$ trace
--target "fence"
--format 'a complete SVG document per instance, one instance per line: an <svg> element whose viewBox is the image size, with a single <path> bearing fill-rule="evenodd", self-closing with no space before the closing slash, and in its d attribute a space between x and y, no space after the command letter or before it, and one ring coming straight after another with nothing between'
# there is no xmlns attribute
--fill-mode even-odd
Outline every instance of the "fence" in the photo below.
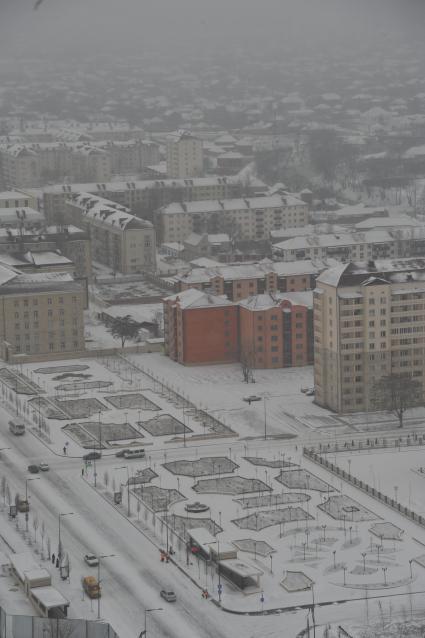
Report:
<svg viewBox="0 0 425 638"><path fill-rule="evenodd" d="M365 440L354 440L342 442L330 442L326 444L319 444L318 448L319 454L330 454L349 451L352 452L374 449L387 449L393 447L398 448L425 445L425 436L421 433L412 432L404 436L392 437L370 437Z"/></svg>
<svg viewBox="0 0 425 638"><path fill-rule="evenodd" d="M352 485L396 511L421 527L425 527L425 518L391 498L371 486L365 482L355 477L335 464L329 461L320 454L314 451L314 449L303 448L303 456L321 466Z"/></svg>
<svg viewBox="0 0 425 638"><path fill-rule="evenodd" d="M69 638L74 637L83 638L119 638L116 633L109 624L81 619L64 619L42 618L34 616L12 615L6 613L4 609L0 607L0 638Z"/></svg>

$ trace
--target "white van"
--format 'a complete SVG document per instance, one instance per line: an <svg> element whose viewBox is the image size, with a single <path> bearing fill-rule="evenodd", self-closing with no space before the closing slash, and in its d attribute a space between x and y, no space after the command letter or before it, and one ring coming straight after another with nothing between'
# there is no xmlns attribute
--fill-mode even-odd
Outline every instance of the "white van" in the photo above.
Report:
<svg viewBox="0 0 425 638"><path fill-rule="evenodd" d="M140 458L144 458L145 456L145 451L142 447L138 449L132 449L134 450L128 449L124 450L123 457L127 459Z"/></svg>

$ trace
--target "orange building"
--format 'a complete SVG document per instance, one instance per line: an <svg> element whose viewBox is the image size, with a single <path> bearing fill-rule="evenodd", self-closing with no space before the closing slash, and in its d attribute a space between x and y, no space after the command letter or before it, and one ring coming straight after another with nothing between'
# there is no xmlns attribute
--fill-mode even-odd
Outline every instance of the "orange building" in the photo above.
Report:
<svg viewBox="0 0 425 638"><path fill-rule="evenodd" d="M223 297L214 296L195 289L190 289L164 299L164 326L165 348L166 354L176 361L186 365L197 364L227 363L238 361L239 354L238 339L238 307Z"/></svg>
<svg viewBox="0 0 425 638"><path fill-rule="evenodd" d="M313 362L313 351L312 292L265 294L250 296L237 304L229 301L223 296L217 296L194 289L189 289L164 300L165 347L167 355L183 364L208 364L241 361L251 368L274 368L309 365Z"/></svg>

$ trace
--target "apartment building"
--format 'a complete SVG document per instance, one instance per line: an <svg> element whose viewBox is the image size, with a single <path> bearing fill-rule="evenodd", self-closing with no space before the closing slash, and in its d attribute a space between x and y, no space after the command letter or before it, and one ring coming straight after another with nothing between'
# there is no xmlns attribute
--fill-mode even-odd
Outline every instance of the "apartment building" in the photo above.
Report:
<svg viewBox="0 0 425 638"><path fill-rule="evenodd" d="M163 242L182 242L192 233L215 233L226 232L236 240L258 240L269 239L271 231L285 226L302 227L308 222L308 207L303 201L291 196L272 195L249 198L228 199L192 202L175 202L163 207L156 212L155 219L158 234Z"/></svg>
<svg viewBox="0 0 425 638"><path fill-rule="evenodd" d="M392 373L399 374L407 373L424 384L425 354L425 259L372 260L367 263L352 263L340 264L319 274L314 295L314 352L315 400L320 405L340 413L373 410L373 386L377 380Z"/></svg>
<svg viewBox="0 0 425 638"><path fill-rule="evenodd" d="M276 368L308 365L312 363L314 354L313 343L313 302L312 291L307 292L287 293L273 295L268 293L255 295L239 302L239 328L240 360L253 368Z"/></svg>
<svg viewBox="0 0 425 638"><path fill-rule="evenodd" d="M180 130L168 135L166 139L166 156L167 176L173 178L190 178L203 176L203 142L189 132Z"/></svg>
<svg viewBox="0 0 425 638"><path fill-rule="evenodd" d="M241 361L250 368L274 368L309 365L313 360L313 329L312 292L254 295L237 303L229 301L225 297L211 294L195 289L188 289L164 300L165 350L169 357L185 365L196 365Z"/></svg>
<svg viewBox="0 0 425 638"><path fill-rule="evenodd" d="M45 218L43 213L30 207L14 208L9 207L5 208L0 207L0 228L22 228L33 229L42 228L45 224Z"/></svg>
<svg viewBox="0 0 425 638"><path fill-rule="evenodd" d="M37 209L37 198L26 193L21 191L15 191L6 191L0 192L0 208L3 209L13 208L16 209L26 208Z"/></svg>
<svg viewBox="0 0 425 638"><path fill-rule="evenodd" d="M72 196L67 203L65 214L66 221L80 225L90 235L92 256L93 260L110 267L114 272L120 272L124 274L138 273L155 270L156 264L156 252L155 231L153 225L147 221L130 214L128 209L109 200L91 195L87 193L79 193Z"/></svg>
<svg viewBox="0 0 425 638"><path fill-rule="evenodd" d="M15 144L5 146L0 148L0 168L2 181L6 188L25 188L36 187L41 184L41 167L36 153L33 149L22 145Z"/></svg>
<svg viewBox="0 0 425 638"><path fill-rule="evenodd" d="M0 357L7 361L13 354L51 354L81 351L85 349L83 311L85 303L85 292L83 286L76 282L70 274L60 273L44 273L24 274L0 265Z"/></svg>
<svg viewBox="0 0 425 638"><path fill-rule="evenodd" d="M73 274L76 279L90 280L92 276L90 237L88 233L71 225L67 227L44 227L40 230L34 230L22 228L0 228L0 261L8 257L8 262L13 266L12 258L20 259L20 255L28 253L35 255L41 253L55 253L59 251L61 255L71 261L73 265ZM58 257L52 257L56 263ZM40 256L34 259L41 260Z"/></svg>
<svg viewBox="0 0 425 638"><path fill-rule="evenodd" d="M223 297L214 296L195 289L190 289L164 299L164 329L165 351L168 356L178 362L187 365L196 364L227 363L238 361L238 310L237 306Z"/></svg>
<svg viewBox="0 0 425 638"><path fill-rule="evenodd" d="M333 234L321 234L295 237L273 245L273 254L279 259L286 261L332 258L345 261L358 261L383 258L391 258L397 256L397 243L389 231L383 230L371 230L364 232L353 232Z"/></svg>
<svg viewBox="0 0 425 638"><path fill-rule="evenodd" d="M59 184L43 188L43 209L49 224L55 224L64 215L66 202L72 194L83 192L109 199L129 209L134 215L151 218L155 210L172 202L199 201L240 197L243 193L253 197L267 191L267 187L261 180L255 179L251 180L249 185L244 186L236 177L204 177L206 178L182 179L144 180L132 182L89 183L79 184Z"/></svg>
<svg viewBox="0 0 425 638"><path fill-rule="evenodd" d="M296 262L273 262L268 259L258 263L218 266L211 268L195 268L187 273L176 276L176 286L178 291L194 288L211 292L216 295L225 295L230 301L238 301L254 295L269 293L299 292L314 289L316 280L320 272L337 263L333 260L317 261L308 260Z"/></svg>
<svg viewBox="0 0 425 638"><path fill-rule="evenodd" d="M88 180L99 182L110 181L112 174L112 160L110 154L105 150L91 146L85 145L78 145L70 152L70 157L71 173L73 181Z"/></svg>
<svg viewBox="0 0 425 638"><path fill-rule="evenodd" d="M96 142L95 146L107 152L110 156L112 173L120 175L139 173L145 168L151 165L156 165L160 160L158 144L150 140L145 140L133 139L135 140ZM103 182L106 180L95 180Z"/></svg>

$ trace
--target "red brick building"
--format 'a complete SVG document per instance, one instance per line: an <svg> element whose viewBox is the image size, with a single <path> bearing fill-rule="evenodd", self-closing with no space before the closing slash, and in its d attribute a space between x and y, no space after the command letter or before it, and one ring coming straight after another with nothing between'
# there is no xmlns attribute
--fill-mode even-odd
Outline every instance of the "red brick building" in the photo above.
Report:
<svg viewBox="0 0 425 638"><path fill-rule="evenodd" d="M313 362L313 328L312 295L311 291L254 295L237 303L228 301L225 297L212 295L196 289L189 289L164 300L165 347L167 355L183 364L206 364L245 361L250 368L274 368L309 365Z"/></svg>
<svg viewBox="0 0 425 638"><path fill-rule="evenodd" d="M223 297L216 296L194 289L189 289L164 300L164 326L165 348L166 353L171 358L183 364L199 364L226 363L238 361L239 354L238 341L238 306Z"/></svg>

